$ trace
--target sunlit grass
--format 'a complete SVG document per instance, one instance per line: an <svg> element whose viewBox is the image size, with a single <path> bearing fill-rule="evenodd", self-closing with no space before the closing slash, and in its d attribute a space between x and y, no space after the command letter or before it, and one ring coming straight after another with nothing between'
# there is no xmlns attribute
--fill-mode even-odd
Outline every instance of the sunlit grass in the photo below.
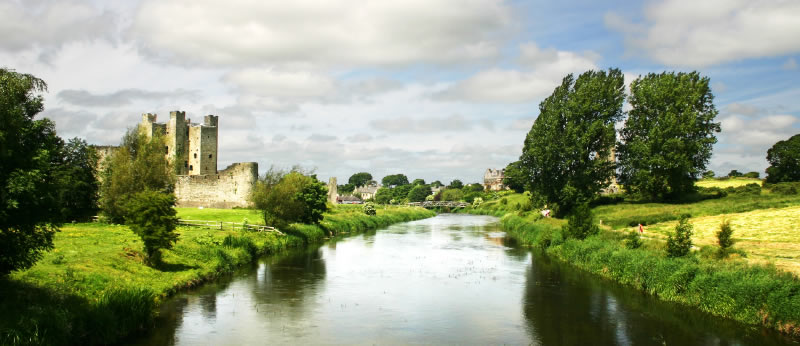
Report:
<svg viewBox="0 0 800 346"><path fill-rule="evenodd" d="M703 187L708 188L717 187L722 188L743 186L749 184L755 183L763 186L763 180L754 178L734 177L736 178L718 179L703 179L696 182L695 185L699 187Z"/></svg>

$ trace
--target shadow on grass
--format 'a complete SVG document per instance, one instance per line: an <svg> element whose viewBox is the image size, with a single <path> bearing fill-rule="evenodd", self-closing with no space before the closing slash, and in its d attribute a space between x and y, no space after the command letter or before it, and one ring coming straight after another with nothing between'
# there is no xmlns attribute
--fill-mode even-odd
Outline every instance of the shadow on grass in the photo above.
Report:
<svg viewBox="0 0 800 346"><path fill-rule="evenodd" d="M193 265L189 265L181 263L171 263L163 262L154 267L154 268L159 270L163 272L178 272L190 270L199 268L199 266Z"/></svg>
<svg viewBox="0 0 800 346"><path fill-rule="evenodd" d="M114 342L120 337L137 330L143 330L151 324L155 305L154 295L150 290L142 289L108 290L97 301L92 302L74 293L35 285L7 278L0 278L0 324L0 345L35 344L61 345L72 344L106 344Z"/></svg>

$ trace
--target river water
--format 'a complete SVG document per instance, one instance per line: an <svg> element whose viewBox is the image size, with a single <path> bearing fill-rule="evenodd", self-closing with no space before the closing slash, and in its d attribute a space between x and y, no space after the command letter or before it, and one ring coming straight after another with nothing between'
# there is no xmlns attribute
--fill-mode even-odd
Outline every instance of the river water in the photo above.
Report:
<svg viewBox="0 0 800 346"><path fill-rule="evenodd" d="M374 232L331 241L319 248L267 258L233 276L177 296L165 302L155 330L131 344L150 345L373 344L476 344L595 345L779 345L793 342L774 332L714 317L685 307L659 301L638 291L595 277L526 249L511 245L497 225L497 219L485 216L443 214L433 218L400 224Z"/></svg>

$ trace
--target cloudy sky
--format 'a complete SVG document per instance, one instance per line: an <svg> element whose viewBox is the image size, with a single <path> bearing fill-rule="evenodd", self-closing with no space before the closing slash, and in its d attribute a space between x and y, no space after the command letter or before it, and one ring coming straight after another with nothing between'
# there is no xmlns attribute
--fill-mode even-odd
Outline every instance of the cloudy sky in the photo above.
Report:
<svg viewBox="0 0 800 346"><path fill-rule="evenodd" d="M332 0L328 1L178 0L107 1L95 0L0 0L0 66L39 76L49 84L44 115L54 120L62 137L80 136L95 144L117 144L126 128L138 123L143 112L156 112L162 122L172 110L186 110L187 116L198 121L206 114L220 115L220 170L232 162L257 161L263 171L271 165L314 167L321 178L337 176L341 182L357 171L369 171L377 178L402 171L412 179L478 182L487 167L500 168L519 157L523 140L538 112L538 105L567 73L614 67L624 70L627 82L646 72L697 70L711 78L722 128L710 165L720 175L732 169L764 172L766 151L775 142L800 132L800 0L671 0L652 2L574 0L560 1L413 0L391 1Z"/></svg>

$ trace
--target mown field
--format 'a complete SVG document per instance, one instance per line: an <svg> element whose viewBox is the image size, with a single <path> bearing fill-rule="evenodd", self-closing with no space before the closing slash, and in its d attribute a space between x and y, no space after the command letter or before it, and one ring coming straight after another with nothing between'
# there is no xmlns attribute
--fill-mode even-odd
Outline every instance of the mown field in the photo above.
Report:
<svg viewBox="0 0 800 346"><path fill-rule="evenodd" d="M748 184L755 183L763 186L763 182L761 179L751 178L737 177L732 178L714 179L703 179L696 182L695 185L699 187L709 188L716 187L722 188L743 186Z"/></svg>
<svg viewBox="0 0 800 346"><path fill-rule="evenodd" d="M434 213L421 208L396 207L378 208L376 216L367 216L360 209L349 206L337 207L326 213L321 226L295 224L284 230L284 235L274 232L254 232L182 227L177 230L180 236L173 249L162 252L164 265L154 268L144 265L141 240L126 226L95 223L66 224L54 238L55 249L47 253L30 269L13 273L0 284L0 344L43 344L112 343L133 332L148 328L160 300L179 290L194 286L253 261L259 256L322 242L326 237L384 227L394 223L432 217ZM219 221L242 222L245 217L252 223L257 223L256 212L250 210L180 209L178 217Z"/></svg>

